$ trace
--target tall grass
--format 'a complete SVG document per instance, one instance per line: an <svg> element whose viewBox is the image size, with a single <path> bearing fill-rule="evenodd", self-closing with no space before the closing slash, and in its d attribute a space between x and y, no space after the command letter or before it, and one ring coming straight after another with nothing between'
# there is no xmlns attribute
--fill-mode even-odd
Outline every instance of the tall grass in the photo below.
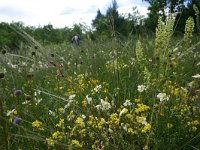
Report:
<svg viewBox="0 0 200 150"><path fill-rule="evenodd" d="M92 43L88 41L81 42L80 46L72 45L52 45L47 47L43 47L31 37L22 31L16 29L21 35L27 38L30 45L20 50L18 54L3 52L0 57L1 69L0 73L1 93L0 99L1 103L0 149L200 149L199 139L200 133L200 97L199 84L200 62L199 49L200 41L199 37L189 37L191 41L184 45L185 37L180 37L177 39L172 36L173 32L170 25L167 24L160 27L166 31L163 33L169 37L162 37L163 30L158 31L155 38L131 38L126 41L113 40L109 41Z"/></svg>

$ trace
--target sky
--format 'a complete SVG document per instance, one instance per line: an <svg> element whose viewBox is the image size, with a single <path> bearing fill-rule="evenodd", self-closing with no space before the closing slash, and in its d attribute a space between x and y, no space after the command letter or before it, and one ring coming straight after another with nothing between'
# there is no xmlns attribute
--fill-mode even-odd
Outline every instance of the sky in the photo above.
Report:
<svg viewBox="0 0 200 150"><path fill-rule="evenodd" d="M95 17L98 9L104 14L109 6L111 6L112 0L0 0L0 22L6 22L11 23L12 21L16 22L21 21L23 22L25 26L36 26L34 27L43 26L48 24L52 24L54 28L72 27L76 23L84 23L90 27L92 21ZM141 0L117 0L118 8L118 13L126 13L131 12L132 8L136 6L141 15L146 15L148 11L147 12L148 3Z"/></svg>

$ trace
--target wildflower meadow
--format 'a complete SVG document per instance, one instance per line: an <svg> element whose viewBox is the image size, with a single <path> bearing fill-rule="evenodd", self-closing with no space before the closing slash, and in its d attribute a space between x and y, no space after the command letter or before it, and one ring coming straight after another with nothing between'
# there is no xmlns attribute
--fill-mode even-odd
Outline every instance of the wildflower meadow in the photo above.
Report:
<svg viewBox="0 0 200 150"><path fill-rule="evenodd" d="M70 149L101 150L105 149L120 150L145 150L156 149L161 150L189 149L196 150L200 149L200 37L194 33L194 21L191 17L186 22L184 35L173 35L174 23L173 17L169 17L166 23L159 19L155 35L134 36L125 40L114 38L107 41L98 41L94 42L82 39L80 45L66 44L43 46L26 33L19 29L15 29L28 41L28 46L21 49L16 53L12 53L6 50L2 50L0 58L0 149L12 150L56 149L54 150Z"/></svg>

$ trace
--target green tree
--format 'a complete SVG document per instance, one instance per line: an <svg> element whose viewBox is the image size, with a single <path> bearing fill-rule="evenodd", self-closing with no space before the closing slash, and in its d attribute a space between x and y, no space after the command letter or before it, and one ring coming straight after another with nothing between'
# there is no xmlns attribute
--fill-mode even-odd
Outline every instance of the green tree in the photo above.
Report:
<svg viewBox="0 0 200 150"><path fill-rule="evenodd" d="M200 1L198 0L158 0L160 1L154 0L143 0L149 2L150 5L148 9L149 9L148 17L145 21L145 25L150 29L155 30L158 20L159 16L161 16L163 21L165 21L167 16L166 12L165 11L166 8L169 8L169 12L177 14L176 17L176 31L184 32L184 28L183 23L184 25L189 16L193 16L191 17L195 18L195 13L193 9L193 5L195 4L198 8L199 10L200 6Z"/></svg>
<svg viewBox="0 0 200 150"><path fill-rule="evenodd" d="M133 22L135 21L132 17L134 16L129 15L129 17L119 14L118 9L117 1L115 0L113 0L111 5L107 10L105 15L103 15L99 9L97 12L97 14L95 18L92 22L92 26L96 29L96 32L98 35L110 37L127 37L131 32L134 27L135 23Z"/></svg>

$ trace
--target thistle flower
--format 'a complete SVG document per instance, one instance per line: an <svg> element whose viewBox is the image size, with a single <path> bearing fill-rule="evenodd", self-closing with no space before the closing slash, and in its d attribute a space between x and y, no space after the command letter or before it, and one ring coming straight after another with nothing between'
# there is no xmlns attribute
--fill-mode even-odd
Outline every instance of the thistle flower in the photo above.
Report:
<svg viewBox="0 0 200 150"><path fill-rule="evenodd" d="M14 93L14 95L22 95L23 91L22 93L22 90L15 90Z"/></svg>
<svg viewBox="0 0 200 150"><path fill-rule="evenodd" d="M4 78L5 74L2 72L0 72L0 79Z"/></svg>
<svg viewBox="0 0 200 150"><path fill-rule="evenodd" d="M6 50L2 50L2 54L6 54Z"/></svg>
<svg viewBox="0 0 200 150"><path fill-rule="evenodd" d="M30 95L25 95L25 100L29 101L32 100L32 96Z"/></svg>
<svg viewBox="0 0 200 150"><path fill-rule="evenodd" d="M22 121L22 119L17 117L16 116L13 122L13 124L17 125L18 124Z"/></svg>
<svg viewBox="0 0 200 150"><path fill-rule="evenodd" d="M31 54L33 56L37 55L35 54L37 53L33 51Z"/></svg>

